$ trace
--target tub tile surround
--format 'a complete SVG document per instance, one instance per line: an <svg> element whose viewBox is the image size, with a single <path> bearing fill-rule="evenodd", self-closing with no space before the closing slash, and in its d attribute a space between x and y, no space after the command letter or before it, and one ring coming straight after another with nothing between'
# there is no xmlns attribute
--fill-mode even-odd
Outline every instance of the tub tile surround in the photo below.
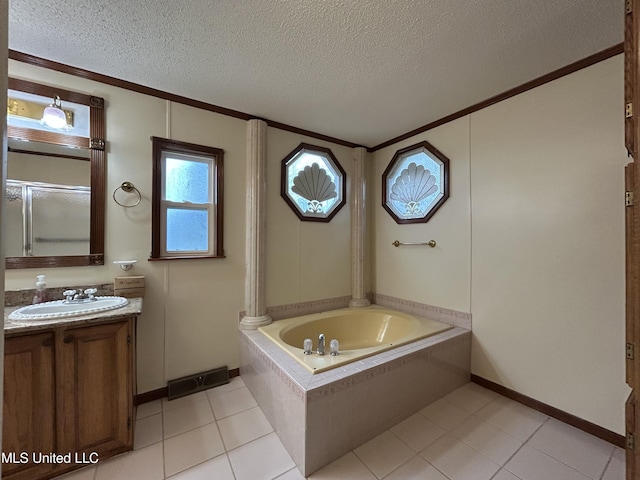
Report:
<svg viewBox="0 0 640 480"><path fill-rule="evenodd" d="M457 311L441 307L434 306L390 296L376 293L371 293L372 303L382 306L418 316L431 318L431 319L454 325L462 328L471 329L471 321L472 315L469 313Z"/></svg>
<svg viewBox="0 0 640 480"><path fill-rule="evenodd" d="M344 308L348 307L352 296L337 297L311 301L267 307L267 313L274 321L299 316ZM238 313L240 321L246 314L245 310Z"/></svg>
<svg viewBox="0 0 640 480"><path fill-rule="evenodd" d="M311 374L259 331L240 330L241 356L240 374L302 473L308 475L359 446L443 396L468 382L470 377L470 347L471 333L468 329L457 326L450 330L319 374ZM441 317L454 316L454 312L439 312Z"/></svg>
<svg viewBox="0 0 640 480"><path fill-rule="evenodd" d="M381 294L369 292L366 296L369 302L376 305L397 310L402 312L443 322L471 330L471 322L472 314L430 305ZM274 321L289 318L349 307L352 296L341 296L332 298L289 304L280 305L267 307L267 313ZM246 312L242 310L239 314L239 321L245 316Z"/></svg>

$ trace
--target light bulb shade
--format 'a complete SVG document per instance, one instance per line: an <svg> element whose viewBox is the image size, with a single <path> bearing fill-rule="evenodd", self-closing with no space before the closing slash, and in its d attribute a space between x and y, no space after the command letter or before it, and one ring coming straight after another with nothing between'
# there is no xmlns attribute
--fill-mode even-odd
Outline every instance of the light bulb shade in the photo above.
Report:
<svg viewBox="0 0 640 480"><path fill-rule="evenodd" d="M45 108L43 114L41 121L42 124L47 126L50 128L60 130L69 128L66 117L65 112L62 110L61 105L60 97L56 95L54 98L54 103Z"/></svg>

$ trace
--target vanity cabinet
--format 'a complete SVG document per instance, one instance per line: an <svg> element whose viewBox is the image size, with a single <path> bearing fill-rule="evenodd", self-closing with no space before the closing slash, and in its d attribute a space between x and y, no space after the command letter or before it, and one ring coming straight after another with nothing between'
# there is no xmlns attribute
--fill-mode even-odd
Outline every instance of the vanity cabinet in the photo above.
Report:
<svg viewBox="0 0 640 480"><path fill-rule="evenodd" d="M61 327L7 337L5 341L5 363L3 429L3 455L15 452L15 463L2 462L2 478L32 480L52 477L133 448L134 344L135 316L115 320ZM42 454L69 455L62 463L37 463L33 456ZM29 459L27 463L21 463L21 454Z"/></svg>
<svg viewBox="0 0 640 480"><path fill-rule="evenodd" d="M19 464L21 452L52 452L56 450L56 432L54 350L54 333L49 332L8 338L5 342L4 365L4 400L2 449L5 455L15 455L10 464L3 457L2 478L37 478L45 476L53 471L53 464Z"/></svg>

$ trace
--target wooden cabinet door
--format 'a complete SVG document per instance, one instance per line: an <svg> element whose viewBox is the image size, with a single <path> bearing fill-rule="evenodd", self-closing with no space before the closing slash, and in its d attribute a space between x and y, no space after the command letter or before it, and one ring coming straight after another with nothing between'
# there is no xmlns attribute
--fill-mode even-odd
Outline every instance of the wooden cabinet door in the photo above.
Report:
<svg viewBox="0 0 640 480"><path fill-rule="evenodd" d="M54 336L52 332L7 338L4 349L4 387L2 448L3 452L2 477L16 479L31 479L43 476L53 470L53 465L33 463L32 454L57 452L56 435L54 360ZM22 454L26 455L27 463L20 463ZM9 455L14 455L14 459L8 459Z"/></svg>
<svg viewBox="0 0 640 480"><path fill-rule="evenodd" d="M131 449L133 444L132 417L133 402L132 393L133 372L132 345L132 329L133 319L121 322L67 329L61 332L60 363L61 368L60 377L64 381L58 397L58 411L63 420L60 424L59 436L60 444L65 446L67 450L89 455L95 452L103 459L109 456Z"/></svg>

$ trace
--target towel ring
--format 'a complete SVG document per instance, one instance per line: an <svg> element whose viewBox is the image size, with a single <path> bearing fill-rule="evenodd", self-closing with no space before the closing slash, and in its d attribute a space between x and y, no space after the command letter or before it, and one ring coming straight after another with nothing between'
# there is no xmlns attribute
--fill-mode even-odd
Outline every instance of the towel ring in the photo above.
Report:
<svg viewBox="0 0 640 480"><path fill-rule="evenodd" d="M140 192L131 182L125 181L118 187L114 190L113 194L113 198L116 203L121 206L125 208L131 208L136 206L140 203L142 198ZM135 192L137 194L138 198L134 204L128 205L123 204L116 199L116 194L119 189L127 193Z"/></svg>

